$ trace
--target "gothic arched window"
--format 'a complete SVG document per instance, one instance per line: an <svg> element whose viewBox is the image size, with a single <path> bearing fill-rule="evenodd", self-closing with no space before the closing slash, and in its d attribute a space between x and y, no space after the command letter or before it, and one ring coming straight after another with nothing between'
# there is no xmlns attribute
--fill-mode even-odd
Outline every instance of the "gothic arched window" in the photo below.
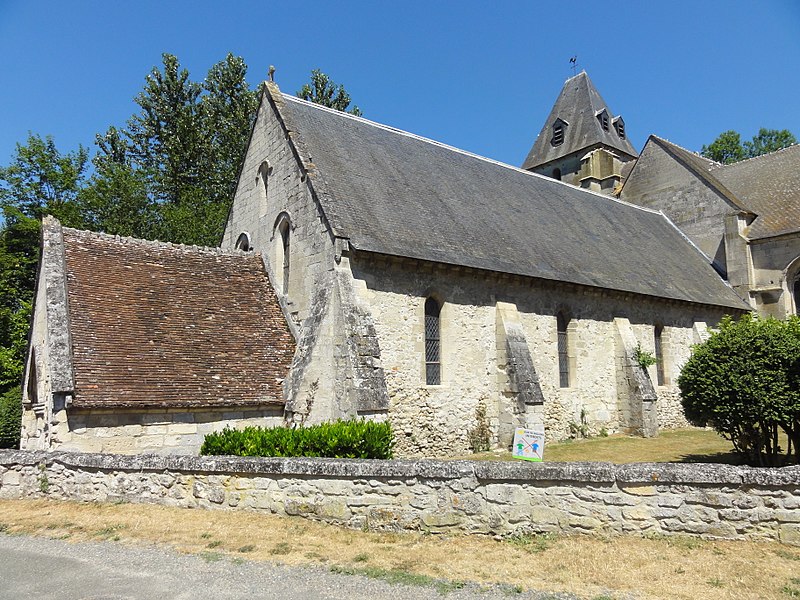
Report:
<svg viewBox="0 0 800 600"><path fill-rule="evenodd" d="M425 356L426 378L426 385L441 385L441 328L440 324L441 306L437 300L432 297L428 297L425 302Z"/></svg>

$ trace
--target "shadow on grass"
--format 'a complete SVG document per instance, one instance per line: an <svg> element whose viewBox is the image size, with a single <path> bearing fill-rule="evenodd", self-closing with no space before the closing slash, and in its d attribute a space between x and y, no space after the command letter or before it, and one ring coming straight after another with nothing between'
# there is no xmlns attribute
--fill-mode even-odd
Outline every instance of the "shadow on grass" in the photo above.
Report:
<svg viewBox="0 0 800 600"><path fill-rule="evenodd" d="M712 463L734 465L739 466L748 464L745 459L740 453L730 451L728 452L722 452L702 454L688 454L680 456L676 462L685 463Z"/></svg>

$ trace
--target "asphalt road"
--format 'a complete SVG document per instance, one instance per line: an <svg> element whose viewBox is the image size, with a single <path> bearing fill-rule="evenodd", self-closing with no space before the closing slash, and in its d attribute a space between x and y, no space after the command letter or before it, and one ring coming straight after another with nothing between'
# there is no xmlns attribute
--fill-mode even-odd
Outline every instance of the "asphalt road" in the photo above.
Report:
<svg viewBox="0 0 800 600"><path fill-rule="evenodd" d="M234 561L228 558L211 561L199 556L182 554L163 548L127 545L117 542L77 543L44 538L0 535L0 600L181 600L212 599L217 600L278 598L282 600L344 599L391 600L447 599L453 600L510 598L570 600L576 596L532 592L516 593L508 588L481 589L471 585L444 595L433 587L397 585L362 576L335 574L321 567L294 567L246 561Z"/></svg>

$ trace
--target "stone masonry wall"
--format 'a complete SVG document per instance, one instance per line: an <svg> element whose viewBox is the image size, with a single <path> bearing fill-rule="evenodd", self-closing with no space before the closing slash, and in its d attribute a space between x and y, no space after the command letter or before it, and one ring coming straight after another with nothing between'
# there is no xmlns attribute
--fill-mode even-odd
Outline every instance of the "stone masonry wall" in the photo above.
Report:
<svg viewBox="0 0 800 600"><path fill-rule="evenodd" d="M505 415L512 412L514 426L544 426L549 440L565 439L585 423L590 435L626 430L625 406L621 406L616 361L615 318L628 319L635 341L646 351L655 352L654 325L661 324L665 385L655 387L657 416L660 428L684 425L675 385L681 367L690 354L696 323L716 324L723 311L558 284L506 277L501 278L466 269L456 270L419 263L359 259L358 253L350 259L357 294L370 306L377 333L390 403L389 418L396 432L397 450L400 456L448 456L469 449L469 431L476 426L476 410L485 404L494 444L504 442ZM506 352L498 344L497 328L502 326L502 310L511 311L524 336L543 399L541 404L510 403ZM441 300L442 385L424 385L424 302L430 294ZM556 315L560 310L569 317L568 350L571 374L569 387L559 387ZM650 381L656 382L656 367L649 367Z"/></svg>
<svg viewBox="0 0 800 600"><path fill-rule="evenodd" d="M506 535L537 532L688 535L730 539L775 540L800 546L800 467L765 469L706 464L651 464L480 462L456 461L374 461L327 459L131 456L53 452L0 451L0 499L40 497L98 502L125 501L207 509L261 511L281 515L295 515L355 528Z"/></svg>
<svg viewBox="0 0 800 600"><path fill-rule="evenodd" d="M221 430L226 427L241 428L249 426L275 427L283 424L283 406L256 409L237 407L218 409L158 409L127 411L123 410L92 410L62 409L54 413L51 425L52 440L28 439L24 448L41 450L55 447L64 451L128 454L156 453L165 455L176 454L198 454L206 434Z"/></svg>

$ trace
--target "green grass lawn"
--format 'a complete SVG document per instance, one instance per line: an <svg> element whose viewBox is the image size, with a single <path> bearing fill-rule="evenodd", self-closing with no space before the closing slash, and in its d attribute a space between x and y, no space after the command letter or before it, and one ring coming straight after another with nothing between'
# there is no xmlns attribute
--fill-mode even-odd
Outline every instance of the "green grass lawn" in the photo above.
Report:
<svg viewBox="0 0 800 600"><path fill-rule="evenodd" d="M551 462L590 461L605 461L614 463L651 462L708 462L732 464L743 464L739 456L733 452L732 444L711 430L696 428L664 430L656 438L645 438L628 436L623 434L546 444L544 451L544 460ZM502 450L495 450L488 452L466 455L458 458L474 460L513 460L510 451Z"/></svg>

